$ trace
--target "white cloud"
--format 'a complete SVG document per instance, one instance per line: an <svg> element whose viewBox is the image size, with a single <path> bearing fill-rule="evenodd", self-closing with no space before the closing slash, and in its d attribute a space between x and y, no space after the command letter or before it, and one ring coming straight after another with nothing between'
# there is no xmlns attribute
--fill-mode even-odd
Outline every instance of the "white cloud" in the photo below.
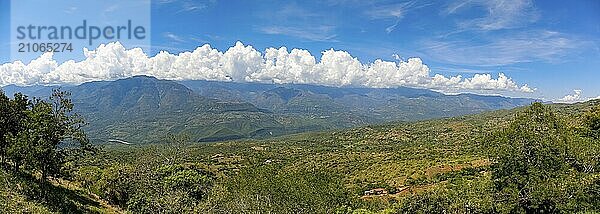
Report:
<svg viewBox="0 0 600 214"><path fill-rule="evenodd" d="M332 20L335 20L334 16L330 13L326 12L324 13L306 9L294 3L291 3L275 10L271 9L257 12L258 17L263 20L264 24L260 26L256 26L255 30L262 33L272 35L282 35L299 38L304 40L321 42L325 41L330 42L337 42L335 33L337 24Z"/></svg>
<svg viewBox="0 0 600 214"><path fill-rule="evenodd" d="M175 13L190 12L198 11L206 8L215 4L217 2L210 0L205 1L183 0L158 0L157 2L153 1L151 2L155 3L160 6L163 5L176 3L176 5L175 6L179 8Z"/></svg>
<svg viewBox="0 0 600 214"><path fill-rule="evenodd" d="M278 35L283 35L295 37L312 41L323 41L334 42L338 41L334 38L338 35L333 34L334 26L329 26L323 25L321 26L295 27L285 26L275 26L263 27L258 30L265 34Z"/></svg>
<svg viewBox="0 0 600 214"><path fill-rule="evenodd" d="M581 95L582 95L582 90L578 89L573 90L573 92L575 93L567 95L557 101L567 103L573 103L582 101L586 101L585 100Z"/></svg>
<svg viewBox="0 0 600 214"><path fill-rule="evenodd" d="M450 2L440 14L450 20L456 20L456 27L450 32L446 32L434 38L424 39L421 44L421 51L435 60L455 65L466 65L482 67L501 66L519 63L536 62L548 62L552 63L568 60L567 56L580 53L595 45L593 41L583 35L560 32L534 25L540 20L541 14L532 0L456 0Z"/></svg>
<svg viewBox="0 0 600 214"><path fill-rule="evenodd" d="M466 79L462 82L458 83L462 85L461 89L462 88L471 89L475 89L492 90L500 88L516 91L529 92L529 93L535 91L526 84L522 86L519 86L513 81L502 73L500 73L498 79L493 79L490 74L475 74L473 78Z"/></svg>
<svg viewBox="0 0 600 214"><path fill-rule="evenodd" d="M366 11L366 15L375 20L377 19L388 20L395 20L393 24L387 27L385 30L388 33L390 33L396 29L400 22L405 16L410 11L428 6L429 4L418 3L418 2L413 0L413 1L402 2L400 3L384 4L376 6L371 9Z"/></svg>
<svg viewBox="0 0 600 214"><path fill-rule="evenodd" d="M319 62L308 50L294 49L290 51L285 47L266 49L264 54L249 46L238 42L223 53L207 44L189 52L183 52L177 55L163 51L152 57L147 56L140 48L126 49L119 43L112 43L101 45L94 51L84 49L85 60L77 62L72 60L59 64L52 57L52 53L46 53L28 64L18 61L0 65L0 85L16 84L21 85L46 84L75 84L99 80L111 80L140 75L148 75L163 79L182 80L215 80L219 81L293 83L312 84L332 86L348 86L385 88L403 86L435 89L446 92L473 90L531 92L535 90L526 85L519 85L501 72L496 80L489 74L476 74L472 77L453 76L447 77L440 74L433 74L420 58L410 58L406 61L400 60L396 62L377 60L365 65L347 52L332 49L324 51Z"/></svg>
<svg viewBox="0 0 600 214"><path fill-rule="evenodd" d="M513 34L497 34L493 38L479 37L484 41L467 41L460 39L441 41L429 40L424 42L423 47L423 52L436 59L444 62L461 65L484 66L495 66L534 61L554 62L558 60L562 60L562 57L580 51L591 43L575 36L553 31L539 30L531 30Z"/></svg>
<svg viewBox="0 0 600 214"><path fill-rule="evenodd" d="M480 7L483 9L485 16L468 20L464 20L458 23L459 28L464 29L489 31L490 30L496 30L518 28L537 21L539 19L539 15L531 0L460 0L454 2L448 6L444 12L446 15L458 13L461 9L467 9L473 7Z"/></svg>
<svg viewBox="0 0 600 214"><path fill-rule="evenodd" d="M367 15L371 17L373 19L391 19L389 18L398 19L402 19L410 8L415 5L415 1L408 1L410 2L399 3L391 5L384 5L376 7L371 10L367 11Z"/></svg>
<svg viewBox="0 0 600 214"><path fill-rule="evenodd" d="M398 20L396 23L386 28L385 30L388 34L394 31L400 22Z"/></svg>
<svg viewBox="0 0 600 214"><path fill-rule="evenodd" d="M169 39L176 42L185 42L185 40L181 38L181 37L170 32L166 32L165 34L164 32L164 36Z"/></svg>
<svg viewBox="0 0 600 214"><path fill-rule="evenodd" d="M557 100L559 102L564 103L568 103L583 102L596 99L600 99L600 96L594 97L587 97L583 96L583 90L579 89L575 89L574 91L573 89L573 94L569 94L564 96L564 97Z"/></svg>

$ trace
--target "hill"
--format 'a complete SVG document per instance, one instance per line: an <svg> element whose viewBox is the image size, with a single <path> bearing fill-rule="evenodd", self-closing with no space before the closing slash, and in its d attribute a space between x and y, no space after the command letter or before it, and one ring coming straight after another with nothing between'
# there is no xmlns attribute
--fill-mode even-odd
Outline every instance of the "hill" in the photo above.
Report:
<svg viewBox="0 0 600 214"><path fill-rule="evenodd" d="M526 105L536 100L521 98L509 98L497 96L485 96L470 94L446 95L434 91L401 87L390 89L362 88L342 88L312 85L244 83L201 81L168 81L145 76L139 76L120 80L92 82L74 86L65 85L60 88L71 92L76 111L84 116L89 124L85 129L94 143L105 143L112 140L119 140L135 144L159 142L168 134L186 134L196 141L217 141L248 138L260 139L270 137L303 132L345 128L396 121L412 121L472 114L490 110L505 109ZM35 86L21 87L12 85L2 88L8 93L22 92L30 96L47 97L51 91L60 86Z"/></svg>
<svg viewBox="0 0 600 214"><path fill-rule="evenodd" d="M265 140L246 140L204 144L187 144L185 139L164 141L166 144L150 146L109 146L103 159L112 161L98 165L99 171L122 169L130 180L132 198L138 205L128 205L127 209L142 212L139 208L155 203L153 209L184 209L188 212L221 213L254 211L280 213L298 212L305 213L317 213L338 211L342 213L400 212L449 213L463 213L470 209L472 213L506 213L495 209L511 203L496 203L493 168L490 153L494 147L489 137L511 126L518 117L533 107L526 107L451 118L368 126L335 131L304 133ZM196 202L182 202L178 204L158 202L176 196L177 189L163 189L160 183L169 179L164 175L165 166L175 166L166 176L190 170L194 167L201 167L215 182ZM581 126L581 118L595 106L600 106L600 100L583 103L550 105L548 108L573 127ZM585 140L579 143L569 141L569 157L578 158L590 157L597 148ZM580 177L560 178L573 183L571 191L588 191L582 185L589 185L598 179L597 173L582 172ZM569 200L589 200L593 205L598 196L590 193L579 192ZM563 209L579 210L593 206L579 201L576 207ZM147 184L146 179L158 179L157 184ZM384 194L367 192L377 189L385 190ZM141 192L133 189L153 190Z"/></svg>
<svg viewBox="0 0 600 214"><path fill-rule="evenodd" d="M37 180L27 175L11 175L0 170L0 206L2 213L104 213L108 214L117 213L124 213L122 210L110 205L105 201L83 189L65 180L59 179L44 184L49 191L50 198L44 201L37 197L41 188Z"/></svg>
<svg viewBox="0 0 600 214"><path fill-rule="evenodd" d="M368 122L412 121L464 115L478 113L491 110L506 109L527 105L540 100L524 98L510 98L499 96L489 96L470 94L447 95L426 89L419 89L403 87L393 88L369 88L333 87L312 85L288 84L237 83L229 82L199 81L181 81L182 84L204 96L222 100L235 100L249 102L261 108L269 109L274 112L295 113L302 115L312 115L328 117L338 117L342 115L353 115L359 118L368 118L372 121L365 121Z"/></svg>
<svg viewBox="0 0 600 214"><path fill-rule="evenodd" d="M540 105L450 118L376 125L333 131L303 133L260 140L242 140L203 144L193 143L184 136L172 136L164 140L162 144L142 145L106 145L102 151L67 165L71 176L69 181L83 198L78 199L65 194L57 198L76 204L99 206L96 202L85 202L90 195L95 195L110 205L92 209L124 210L136 213L174 212L193 213L269 212L274 213L392 213L396 212L405 213L511 213L502 209L513 205L518 206L518 202L498 202L506 198L495 188L498 164L490 159L495 146L491 136L500 136L517 122L522 129L545 131L554 129L556 117L566 129L568 146L566 160L576 160L566 175L558 174L562 169L542 172L558 176L556 182L562 182L553 187L543 182L544 188L533 188L538 193L532 197L551 198L555 204L549 208L571 211L594 211L600 197L593 193L600 183L597 171L583 169L598 167L592 160L599 144L592 138L580 137L579 133L588 113L600 105L600 100L574 104L552 104L535 111ZM22 190L7 189L5 195L18 195L1 198L9 204L20 204L31 209L55 211L61 209L23 197ZM573 193L566 204L561 202L562 193ZM557 157L553 153L561 150L548 150L549 154L541 157ZM550 126L543 128L531 125L550 122ZM566 162L555 161L548 163L567 167ZM554 135L537 135L553 139ZM556 192L554 187L567 189ZM544 194L559 194L550 197Z"/></svg>
<svg viewBox="0 0 600 214"><path fill-rule="evenodd" d="M87 83L66 90L72 91L74 101L78 111L87 118L89 123L93 125L87 130L92 137L124 140L128 142L139 143L155 142L164 137L168 133L187 133L198 141L209 141L257 137L270 133L281 133L285 126L278 122L276 117L267 111L258 108L246 102L228 101L221 101L200 96L184 86L172 81L161 80L151 77L140 76L132 78L108 82L97 82Z"/></svg>

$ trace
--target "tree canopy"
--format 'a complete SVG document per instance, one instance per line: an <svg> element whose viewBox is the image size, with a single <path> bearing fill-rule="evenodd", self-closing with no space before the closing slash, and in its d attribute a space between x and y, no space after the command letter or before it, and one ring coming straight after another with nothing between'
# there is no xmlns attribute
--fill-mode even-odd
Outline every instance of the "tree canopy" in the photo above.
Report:
<svg viewBox="0 0 600 214"><path fill-rule="evenodd" d="M582 153L585 151L594 151L588 154L598 153L596 142L578 135L575 130L568 127L563 119L548 107L536 102L518 115L509 126L493 134L490 139L491 147L492 175L495 191L495 200L498 211L515 213L550 212L585 210L587 206L594 206L580 202L585 199L580 197L590 188L594 185L585 181L593 177L592 173L597 166L590 165L590 159L595 157ZM596 120L590 120L586 122L593 130Z"/></svg>
<svg viewBox="0 0 600 214"><path fill-rule="evenodd" d="M69 98L70 93L58 90L54 90L50 98L46 99L31 98L19 93L10 98L0 91L0 157L4 166L12 165L13 171L27 170L33 173L39 173L42 180L49 176L60 176L61 169L70 153L92 149L81 127L85 124L81 116L72 112L73 104Z"/></svg>

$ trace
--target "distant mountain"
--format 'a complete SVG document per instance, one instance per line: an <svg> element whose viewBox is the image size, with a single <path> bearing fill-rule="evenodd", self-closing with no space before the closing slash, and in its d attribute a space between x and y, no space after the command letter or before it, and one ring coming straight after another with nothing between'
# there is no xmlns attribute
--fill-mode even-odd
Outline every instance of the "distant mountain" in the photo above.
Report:
<svg viewBox="0 0 600 214"><path fill-rule="evenodd" d="M267 132L280 132L283 127L271 113L260 109L249 103L232 101L221 101L200 96L184 86L173 81L161 80L151 77L140 76L111 82L95 82L82 84L71 89L77 111L86 116L92 127L89 131L91 136L106 137L139 142L157 141L168 133L188 133L199 141L208 141L257 137Z"/></svg>
<svg viewBox="0 0 600 214"><path fill-rule="evenodd" d="M362 118L368 123L394 121L411 121L456 116L500 109L508 109L529 104L539 100L524 98L511 98L499 96L489 96L470 94L447 95L426 89L419 89L403 87L393 88L348 88L295 84L270 84L203 81L181 81L182 84L204 96L222 100L234 100L248 102L260 107L279 113L293 113L303 115L309 114L317 116L333 117L337 115L342 116L352 116L358 118Z"/></svg>
<svg viewBox="0 0 600 214"><path fill-rule="evenodd" d="M282 116L278 116L267 110L260 109L249 103L237 101L222 101L201 96L184 86L174 81L160 80L153 77L138 76L114 81L104 81L85 83L78 86L65 86L61 88L72 93L71 97L75 105L75 111L83 115L89 124L86 130L93 142L107 142L112 139L121 140L132 143L145 143L158 142L169 133L186 133L198 141L217 141L246 138L262 138L277 135L315 130L326 129L315 122L306 122ZM48 97L54 87L46 86L23 87L11 86L4 89L7 93L20 91L31 96L42 97Z"/></svg>
<svg viewBox="0 0 600 214"><path fill-rule="evenodd" d="M13 97L15 93L21 93L27 95L31 97L46 97L52 93L52 89L54 88L58 88L58 86L40 86L42 85L27 86L7 85L8 86L1 87L1 88L7 96L12 97Z"/></svg>
<svg viewBox="0 0 600 214"><path fill-rule="evenodd" d="M144 143L159 142L169 133L186 133L198 141L217 141L247 138L260 138L300 132L351 127L369 124L396 121L410 121L470 114L491 110L512 108L529 104L537 100L522 98L510 98L498 96L486 96L471 94L447 95L429 90L402 87L386 89L362 88L347 88L294 84L274 84L201 81L177 81L160 80L153 77L139 76L115 81L103 81L86 83L76 86L62 86L62 89L71 92L76 111L84 116L89 124L86 130L93 141L99 143L111 140L122 140L132 143ZM49 96L54 86L33 86L23 87L11 85L1 88L8 94L21 92L30 96L43 97Z"/></svg>

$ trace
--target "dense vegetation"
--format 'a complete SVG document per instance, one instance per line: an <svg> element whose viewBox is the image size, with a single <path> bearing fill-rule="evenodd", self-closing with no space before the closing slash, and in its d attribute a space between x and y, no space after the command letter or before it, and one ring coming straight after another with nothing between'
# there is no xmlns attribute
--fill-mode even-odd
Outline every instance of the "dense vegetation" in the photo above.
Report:
<svg viewBox="0 0 600 214"><path fill-rule="evenodd" d="M263 140L247 140L213 143L196 143L189 136L165 134L160 144L142 145L105 145L95 153L87 153L81 158L68 161L62 165L62 178L77 190L75 195L93 195L110 204L101 209L88 209L86 205L74 205L72 209L81 212L115 212L146 213L557 213L600 212L600 101L591 101L572 105L544 105L536 103L528 107L453 118L406 123L397 123L318 133L306 133ZM35 205L43 207L41 212L68 212L69 209L54 207L43 201ZM5 193L0 198L6 206L15 207L15 197L7 197ZM10 194L29 195L4 183L3 188L9 188ZM386 191L373 194L364 191L381 188ZM2 174L7 178L16 179L13 175Z"/></svg>
<svg viewBox="0 0 600 214"><path fill-rule="evenodd" d="M56 90L48 101L37 99L29 99L24 95L16 94L13 100L0 93L0 125L0 158L4 167L10 163L13 168L13 173L18 173L21 169L39 173L44 180L49 176L60 176L60 171L71 152L79 152L83 149L90 149L87 139L81 128L84 122L77 114L70 114L74 106L67 97L68 93Z"/></svg>
<svg viewBox="0 0 600 214"><path fill-rule="evenodd" d="M36 212L40 213L49 212L47 206L39 206L40 202L56 206L55 208L67 212L73 212L91 202L84 199L74 192L55 183L70 174L65 168L82 154L94 152L81 128L84 123L80 116L72 113L73 105L68 97L68 93L56 90L48 100L32 99L18 93L11 99L0 91L0 180L1 195L0 204L2 213L25 212Z"/></svg>

